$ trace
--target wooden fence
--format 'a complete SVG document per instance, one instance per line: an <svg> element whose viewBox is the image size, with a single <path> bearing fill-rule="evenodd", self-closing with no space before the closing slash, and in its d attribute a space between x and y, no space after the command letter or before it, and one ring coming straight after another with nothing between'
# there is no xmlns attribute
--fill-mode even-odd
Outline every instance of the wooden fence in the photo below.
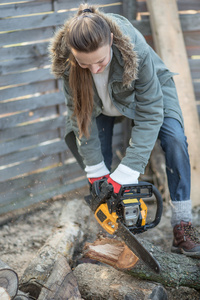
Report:
<svg viewBox="0 0 200 300"><path fill-rule="evenodd" d="M85 185L86 181L85 175L72 156L64 142L65 114L64 97L62 91L62 81L54 79L50 72L50 64L47 53L49 42L55 31L67 18L73 14L80 2L71 0L18 0L14 1L8 0L1 0L0 7L0 215L10 211L28 206ZM199 0L182 0L177 1L180 13L180 18L185 40L194 86L198 109L200 113L200 20L200 7ZM139 1L126 0L119 2L108 0L99 0L98 2L105 12L113 12L127 16L131 21L145 36L149 44L153 46L148 14L145 1ZM119 125L115 129L113 149L119 149L123 142L123 126ZM137 4L137 14L134 7L133 3Z"/></svg>

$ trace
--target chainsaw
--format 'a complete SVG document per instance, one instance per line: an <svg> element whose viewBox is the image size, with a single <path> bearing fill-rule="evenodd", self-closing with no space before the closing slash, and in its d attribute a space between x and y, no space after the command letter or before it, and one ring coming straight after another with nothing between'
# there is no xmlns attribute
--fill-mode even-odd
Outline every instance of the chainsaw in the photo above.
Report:
<svg viewBox="0 0 200 300"><path fill-rule="evenodd" d="M112 235L114 234L121 238L130 249L131 251L136 252L137 256L149 267L156 273L160 273L160 265L144 246L139 242L135 235L146 231L158 225L161 219L163 204L161 195L154 185L146 182L140 182L137 184L122 185L118 194L114 193L112 185L107 182L106 179L101 179L93 183L91 187L91 195L84 197L87 203L95 214L95 217L98 222L108 233ZM154 220L148 224L147 220L147 206L143 199L152 197L153 195L155 196L157 207Z"/></svg>

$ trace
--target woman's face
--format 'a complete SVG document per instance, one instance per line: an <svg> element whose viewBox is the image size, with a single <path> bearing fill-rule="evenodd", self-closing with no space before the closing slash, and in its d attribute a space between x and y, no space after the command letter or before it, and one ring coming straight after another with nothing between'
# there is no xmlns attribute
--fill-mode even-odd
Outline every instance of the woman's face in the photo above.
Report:
<svg viewBox="0 0 200 300"><path fill-rule="evenodd" d="M96 50L96 51L88 53L82 52L80 52L72 48L71 51L81 68L87 68L94 74L102 73L107 65L110 61L111 57L111 51L112 39L112 35L111 38L111 44L108 44L101 47Z"/></svg>

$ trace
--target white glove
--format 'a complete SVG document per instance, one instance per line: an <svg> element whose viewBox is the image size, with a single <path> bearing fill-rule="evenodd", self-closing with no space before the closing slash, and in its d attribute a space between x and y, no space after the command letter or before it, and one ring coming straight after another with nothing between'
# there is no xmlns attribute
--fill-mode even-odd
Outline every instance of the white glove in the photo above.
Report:
<svg viewBox="0 0 200 300"><path fill-rule="evenodd" d="M106 175L110 173L105 164L103 160L101 163L94 165L90 166L86 166L85 171L87 174L87 178L96 178Z"/></svg>
<svg viewBox="0 0 200 300"><path fill-rule="evenodd" d="M138 179L140 175L141 174L137 171L133 170L130 168L122 164L119 164L119 165L114 172L110 175L111 179L118 183L122 185L125 184L136 184L138 183Z"/></svg>

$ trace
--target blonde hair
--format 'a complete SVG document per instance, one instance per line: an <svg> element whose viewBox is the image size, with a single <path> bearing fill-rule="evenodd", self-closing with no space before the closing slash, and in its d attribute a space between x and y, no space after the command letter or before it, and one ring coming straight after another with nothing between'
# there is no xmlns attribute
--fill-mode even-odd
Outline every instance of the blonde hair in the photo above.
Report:
<svg viewBox="0 0 200 300"><path fill-rule="evenodd" d="M69 67L69 84L73 99L74 110L74 114L77 120L80 138L83 135L89 137L89 131L93 107L93 83L91 73L89 69L81 68L70 51L71 48L81 52L89 53L96 50L100 47L111 43L111 31L113 34L113 43L118 45L117 46L125 62L124 69L123 84L128 86L133 79L133 60L128 56L133 55L133 46L130 42L128 37L123 35L117 24L108 16L98 10L99 9L95 6L86 3L80 5L76 15L65 23L63 27L57 34L50 48L51 56L53 62L52 67L52 71L57 77L64 76L65 69Z"/></svg>

